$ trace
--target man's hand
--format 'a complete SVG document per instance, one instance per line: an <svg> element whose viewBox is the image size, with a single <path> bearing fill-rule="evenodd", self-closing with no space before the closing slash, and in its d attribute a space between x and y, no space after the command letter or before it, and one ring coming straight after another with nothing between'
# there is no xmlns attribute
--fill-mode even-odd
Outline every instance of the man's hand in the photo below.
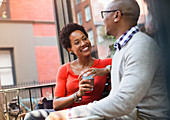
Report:
<svg viewBox="0 0 170 120"><path fill-rule="evenodd" d="M78 78L80 82L82 80L82 76L86 73L88 72L87 76L91 75L92 74L93 74L92 78L96 76L103 76L109 74L109 73L108 69L104 68L91 68L87 69L81 72L81 73Z"/></svg>
<svg viewBox="0 0 170 120"><path fill-rule="evenodd" d="M62 111L51 112L47 118L45 119L48 120L67 120L67 113L66 115L67 111L68 110L60 110Z"/></svg>

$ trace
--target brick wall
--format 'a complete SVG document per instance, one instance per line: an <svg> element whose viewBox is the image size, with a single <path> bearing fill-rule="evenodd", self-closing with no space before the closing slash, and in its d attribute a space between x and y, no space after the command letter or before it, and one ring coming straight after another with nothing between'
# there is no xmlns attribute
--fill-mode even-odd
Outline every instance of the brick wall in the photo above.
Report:
<svg viewBox="0 0 170 120"><path fill-rule="evenodd" d="M36 46L38 47L35 47L36 59L37 64L38 78L40 82L46 81L50 80L49 81L53 80L54 82L56 79L56 77L57 71L60 65L58 51L58 47L56 46L51 47L53 46L51 46L47 47L49 46L40 47Z"/></svg>
<svg viewBox="0 0 170 120"><path fill-rule="evenodd" d="M53 6L52 1L54 0L10 0L9 4L10 8L10 13L12 21L13 20L37 20L50 21L54 21Z"/></svg>
<svg viewBox="0 0 170 120"><path fill-rule="evenodd" d="M56 28L55 24L33 24L33 32L35 37L43 37L48 36L55 37L56 35Z"/></svg>

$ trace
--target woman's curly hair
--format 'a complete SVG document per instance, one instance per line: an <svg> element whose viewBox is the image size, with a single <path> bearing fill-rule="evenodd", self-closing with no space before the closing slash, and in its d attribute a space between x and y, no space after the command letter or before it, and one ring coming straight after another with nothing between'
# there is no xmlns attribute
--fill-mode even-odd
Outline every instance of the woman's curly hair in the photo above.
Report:
<svg viewBox="0 0 170 120"><path fill-rule="evenodd" d="M86 36L88 39L88 35L83 26L79 25L75 23L71 23L67 24L65 27L64 26L60 32L59 37L59 41L63 47L67 50L67 48L71 48L70 39L69 38L71 33L77 30L79 30L83 32Z"/></svg>

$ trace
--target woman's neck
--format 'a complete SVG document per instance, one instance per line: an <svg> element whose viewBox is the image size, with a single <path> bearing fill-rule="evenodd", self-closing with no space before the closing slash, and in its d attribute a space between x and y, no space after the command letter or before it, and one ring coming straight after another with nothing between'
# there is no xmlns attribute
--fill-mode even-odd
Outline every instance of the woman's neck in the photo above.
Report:
<svg viewBox="0 0 170 120"><path fill-rule="evenodd" d="M85 70L91 67L94 63L95 59L90 56L91 57L80 58L82 59L79 58L76 60L72 62L71 62L70 66L74 73L78 75L82 72L81 71Z"/></svg>
<svg viewBox="0 0 170 120"><path fill-rule="evenodd" d="M87 68L92 66L94 62L94 58L93 58L90 56L91 57L79 58L76 60L76 64L79 66L81 66L81 68L86 68L87 66Z"/></svg>

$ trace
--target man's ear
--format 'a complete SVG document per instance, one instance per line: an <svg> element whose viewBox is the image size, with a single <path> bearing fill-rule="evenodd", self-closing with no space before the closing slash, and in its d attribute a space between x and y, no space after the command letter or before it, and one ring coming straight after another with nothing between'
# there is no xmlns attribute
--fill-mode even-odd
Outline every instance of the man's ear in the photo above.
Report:
<svg viewBox="0 0 170 120"><path fill-rule="evenodd" d="M115 18L119 17L118 16L117 12Z"/></svg>
<svg viewBox="0 0 170 120"><path fill-rule="evenodd" d="M116 11L114 14L114 22L118 22L121 18L121 12L120 11Z"/></svg>

